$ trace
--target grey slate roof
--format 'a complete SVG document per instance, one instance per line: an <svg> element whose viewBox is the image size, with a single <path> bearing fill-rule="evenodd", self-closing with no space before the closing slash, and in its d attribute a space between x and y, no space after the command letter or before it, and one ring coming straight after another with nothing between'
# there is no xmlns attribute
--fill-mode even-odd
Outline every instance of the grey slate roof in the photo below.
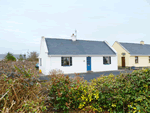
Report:
<svg viewBox="0 0 150 113"><path fill-rule="evenodd" d="M65 39L49 38L45 38L48 50L48 54L51 55L116 55L116 54L105 42L101 41L93 41L81 40L77 40L73 42L72 39Z"/></svg>
<svg viewBox="0 0 150 113"><path fill-rule="evenodd" d="M127 43L119 42L123 47L129 51L131 55L150 55L150 45L148 44L144 44L144 45L136 43Z"/></svg>

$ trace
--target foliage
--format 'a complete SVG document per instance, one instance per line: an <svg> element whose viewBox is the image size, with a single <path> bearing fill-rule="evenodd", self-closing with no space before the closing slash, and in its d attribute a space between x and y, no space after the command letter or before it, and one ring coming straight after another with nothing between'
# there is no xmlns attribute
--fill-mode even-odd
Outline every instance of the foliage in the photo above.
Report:
<svg viewBox="0 0 150 113"><path fill-rule="evenodd" d="M18 60L20 61L24 60L24 58L22 54L20 54Z"/></svg>
<svg viewBox="0 0 150 113"><path fill-rule="evenodd" d="M39 113L43 112L47 109L44 103L44 100L45 98L42 92L41 91L42 89L41 84L38 79L36 74L32 73L31 71L35 70L30 70L27 66L29 67L29 62L25 65L18 64L15 61L15 63L11 68L11 62L7 62L5 65L5 63L1 66L3 66L3 71L6 69L6 70L15 72L13 75L9 76L9 74L4 72L2 73L0 73L0 112L4 113L15 112L35 112ZM10 68L11 69L7 69L9 66ZM15 66L15 64L20 66ZM23 63L25 64L25 62L21 62Z"/></svg>
<svg viewBox="0 0 150 113"><path fill-rule="evenodd" d="M53 108L58 111L83 111L98 112L123 113L127 112L132 113L138 112L145 113L150 113L150 69L144 69L135 71L130 74L122 74L115 76L111 74L108 76L101 76L88 82L76 74L75 78L70 78L69 76L65 76L61 70L52 70L49 76L51 77L50 81L41 83L37 78L38 72L35 67L36 62L26 61L10 62L12 61L6 61L4 62L0 62L0 109L2 113L13 112L35 112L40 113L48 111L48 109Z"/></svg>
<svg viewBox="0 0 150 113"><path fill-rule="evenodd" d="M108 111L109 112L119 113L130 112L128 113L142 112L146 113L150 112L150 69L141 69L143 70L134 71L133 73L129 74L121 74L117 76L115 76L111 74L108 76L102 76L92 80L91 81L90 83L86 81L76 80L75 81L71 80L68 76L64 76L63 74L56 74L56 76L52 78L51 79L51 83L49 89L49 96L54 97L54 98L49 101L54 108L60 110L67 110L71 109L76 110L95 111L100 112L104 112Z"/></svg>
<svg viewBox="0 0 150 113"><path fill-rule="evenodd" d="M56 70L53 70L50 75L51 79L50 84L51 82L49 89L50 89L49 92L49 96L53 98L49 101L52 106L54 106L55 109L60 111L65 110L69 110L70 108L75 109L77 109L79 104L80 104L80 101L75 100L80 97L78 96L76 97L76 93L79 93L78 88L80 86L76 84L82 81L83 83L83 79L82 78L78 78L78 81L71 79L69 79L69 76L65 76L60 72L56 74ZM76 98L74 98L75 96Z"/></svg>
<svg viewBox="0 0 150 113"><path fill-rule="evenodd" d="M38 61L38 53L33 51L33 52L28 53L28 57L27 60L30 61Z"/></svg>
<svg viewBox="0 0 150 113"><path fill-rule="evenodd" d="M8 61L16 61L16 59L13 55L13 54L8 52L6 56L5 55L5 60Z"/></svg>
<svg viewBox="0 0 150 113"><path fill-rule="evenodd" d="M33 73L35 74L33 75L38 75L38 71L36 70L35 66L37 62L33 61L35 62L27 61L20 61L16 62L8 61L1 61L0 64L0 76L1 74L1 73L6 74L8 76L14 76L12 75L16 72L15 65L19 68L21 68L19 69L25 68L25 70L29 70Z"/></svg>

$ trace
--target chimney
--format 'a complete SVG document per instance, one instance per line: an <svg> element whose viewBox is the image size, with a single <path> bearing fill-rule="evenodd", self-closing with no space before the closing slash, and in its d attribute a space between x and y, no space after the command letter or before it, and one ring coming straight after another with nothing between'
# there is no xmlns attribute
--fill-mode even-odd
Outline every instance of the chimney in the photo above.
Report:
<svg viewBox="0 0 150 113"><path fill-rule="evenodd" d="M76 37L73 33L72 35L71 38L72 36L72 41L76 41Z"/></svg>
<svg viewBox="0 0 150 113"><path fill-rule="evenodd" d="M42 36L43 39L46 37Z"/></svg>
<svg viewBox="0 0 150 113"><path fill-rule="evenodd" d="M144 41L140 41L140 44L144 45Z"/></svg>

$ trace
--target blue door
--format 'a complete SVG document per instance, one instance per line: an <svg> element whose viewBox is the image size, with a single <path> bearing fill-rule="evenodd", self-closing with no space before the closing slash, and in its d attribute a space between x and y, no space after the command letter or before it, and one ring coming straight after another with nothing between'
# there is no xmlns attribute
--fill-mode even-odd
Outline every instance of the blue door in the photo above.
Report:
<svg viewBox="0 0 150 113"><path fill-rule="evenodd" d="M91 71L91 57L87 57L87 71Z"/></svg>

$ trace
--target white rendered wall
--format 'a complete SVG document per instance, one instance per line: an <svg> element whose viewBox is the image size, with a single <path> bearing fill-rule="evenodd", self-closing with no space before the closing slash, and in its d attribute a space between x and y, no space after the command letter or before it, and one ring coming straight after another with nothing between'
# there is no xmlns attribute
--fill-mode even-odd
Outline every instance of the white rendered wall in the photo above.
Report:
<svg viewBox="0 0 150 113"><path fill-rule="evenodd" d="M91 57L91 70L94 72L105 71L118 70L117 60L117 56L113 57L111 57L111 64L107 65L104 65L103 62L103 57Z"/></svg>
<svg viewBox="0 0 150 113"><path fill-rule="evenodd" d="M61 57L49 57L50 61L49 59L49 64L47 64L48 69L47 73L48 75L50 71L54 69L58 69L62 70L65 74L74 73L83 73L87 72L86 61L86 57L72 57L72 66L61 66Z"/></svg>
<svg viewBox="0 0 150 113"><path fill-rule="evenodd" d="M88 57L72 57L72 66L61 66L61 57L49 57L48 59L47 57L46 65L46 69L44 74L48 75L50 71L54 69L58 69L62 70L65 74L74 73L86 73L87 71L87 62L86 58ZM103 62L103 57L91 57L91 71L95 72L104 71L118 70L117 61L117 56L113 57L111 57L111 64L107 65L104 65Z"/></svg>
<svg viewBox="0 0 150 113"><path fill-rule="evenodd" d="M46 75L47 73L47 69L49 69L47 66L47 61L49 61L49 59L48 55L45 51L46 46L45 39L42 38L41 40L41 44L40 51L39 59L42 58L42 66L40 66L40 59L39 62L39 71L41 68L42 73Z"/></svg>

